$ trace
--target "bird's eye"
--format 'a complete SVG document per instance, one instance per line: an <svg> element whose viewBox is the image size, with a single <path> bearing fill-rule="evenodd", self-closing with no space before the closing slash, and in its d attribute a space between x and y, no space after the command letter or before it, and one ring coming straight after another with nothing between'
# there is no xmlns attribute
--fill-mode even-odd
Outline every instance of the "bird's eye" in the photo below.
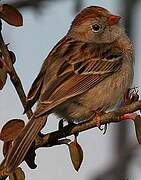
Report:
<svg viewBox="0 0 141 180"><path fill-rule="evenodd" d="M99 24L96 24L92 25L92 31L95 32L99 32L101 30L101 26Z"/></svg>

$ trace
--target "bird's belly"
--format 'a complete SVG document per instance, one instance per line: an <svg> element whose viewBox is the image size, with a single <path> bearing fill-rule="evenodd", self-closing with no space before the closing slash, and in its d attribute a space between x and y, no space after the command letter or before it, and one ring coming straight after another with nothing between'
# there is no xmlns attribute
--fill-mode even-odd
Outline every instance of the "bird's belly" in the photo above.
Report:
<svg viewBox="0 0 141 180"><path fill-rule="evenodd" d="M127 65L124 67L122 67L121 71L114 74L110 76L101 82L96 86L88 91L63 103L56 112L56 114L60 116L69 121L70 120L80 121L88 119L92 115L93 115L95 111L105 111L114 108L123 100L124 96L125 93L130 86L131 86L133 77L132 70L132 66L130 66L126 67Z"/></svg>

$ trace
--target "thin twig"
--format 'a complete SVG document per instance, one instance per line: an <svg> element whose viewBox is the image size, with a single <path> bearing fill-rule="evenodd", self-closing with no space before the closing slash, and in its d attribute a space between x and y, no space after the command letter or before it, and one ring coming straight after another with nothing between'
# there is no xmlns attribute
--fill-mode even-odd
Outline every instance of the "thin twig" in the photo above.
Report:
<svg viewBox="0 0 141 180"><path fill-rule="evenodd" d="M4 41L2 37L2 35L0 32L0 48L5 60L5 62L4 62L7 69L7 71L10 77L11 81L14 86L19 97L23 106L24 107L25 107L26 101L26 97L21 81L12 63L12 60L9 54L9 52L6 45L5 45ZM29 119L31 118L29 117L31 117L33 113L32 110L29 110L26 114Z"/></svg>

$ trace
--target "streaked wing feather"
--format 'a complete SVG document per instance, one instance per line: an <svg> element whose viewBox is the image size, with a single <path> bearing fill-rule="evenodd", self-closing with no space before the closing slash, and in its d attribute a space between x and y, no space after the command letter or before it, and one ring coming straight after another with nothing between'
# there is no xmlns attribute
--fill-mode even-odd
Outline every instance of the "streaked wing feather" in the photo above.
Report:
<svg viewBox="0 0 141 180"><path fill-rule="evenodd" d="M89 62L85 68L85 70L83 67L83 72L80 73L82 74L75 74L67 80L59 85L53 92L48 99L44 98L41 99L41 102L38 107L36 111L36 115L39 116L43 115L45 113L63 102L70 98L81 94L92 88L93 88L104 79L120 69L122 60L108 61L104 60L94 61L94 60ZM78 69L77 73L79 72L81 68L79 66L79 71ZM45 95L41 96L44 97L44 96Z"/></svg>
<svg viewBox="0 0 141 180"><path fill-rule="evenodd" d="M80 94L93 87L100 81L104 78L103 77L107 76L109 74L106 74L99 76L99 74L95 74L97 75L78 75L70 79L64 84L56 89L56 91L52 94L48 100L48 102L53 103L51 102L58 101L60 99L64 99L72 97Z"/></svg>

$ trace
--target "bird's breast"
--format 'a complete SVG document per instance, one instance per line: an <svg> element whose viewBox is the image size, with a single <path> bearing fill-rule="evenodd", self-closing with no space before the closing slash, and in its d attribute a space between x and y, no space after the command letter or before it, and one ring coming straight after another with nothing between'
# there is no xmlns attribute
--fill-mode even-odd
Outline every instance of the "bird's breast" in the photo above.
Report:
<svg viewBox="0 0 141 180"><path fill-rule="evenodd" d="M117 72L113 74L105 79L92 89L91 89L83 95L82 94L79 101L83 103L81 104L85 104L87 108L96 110L99 109L105 110L108 108L112 108L122 100L127 89L131 86L133 78L133 66L129 61L127 62L123 62L121 69Z"/></svg>

